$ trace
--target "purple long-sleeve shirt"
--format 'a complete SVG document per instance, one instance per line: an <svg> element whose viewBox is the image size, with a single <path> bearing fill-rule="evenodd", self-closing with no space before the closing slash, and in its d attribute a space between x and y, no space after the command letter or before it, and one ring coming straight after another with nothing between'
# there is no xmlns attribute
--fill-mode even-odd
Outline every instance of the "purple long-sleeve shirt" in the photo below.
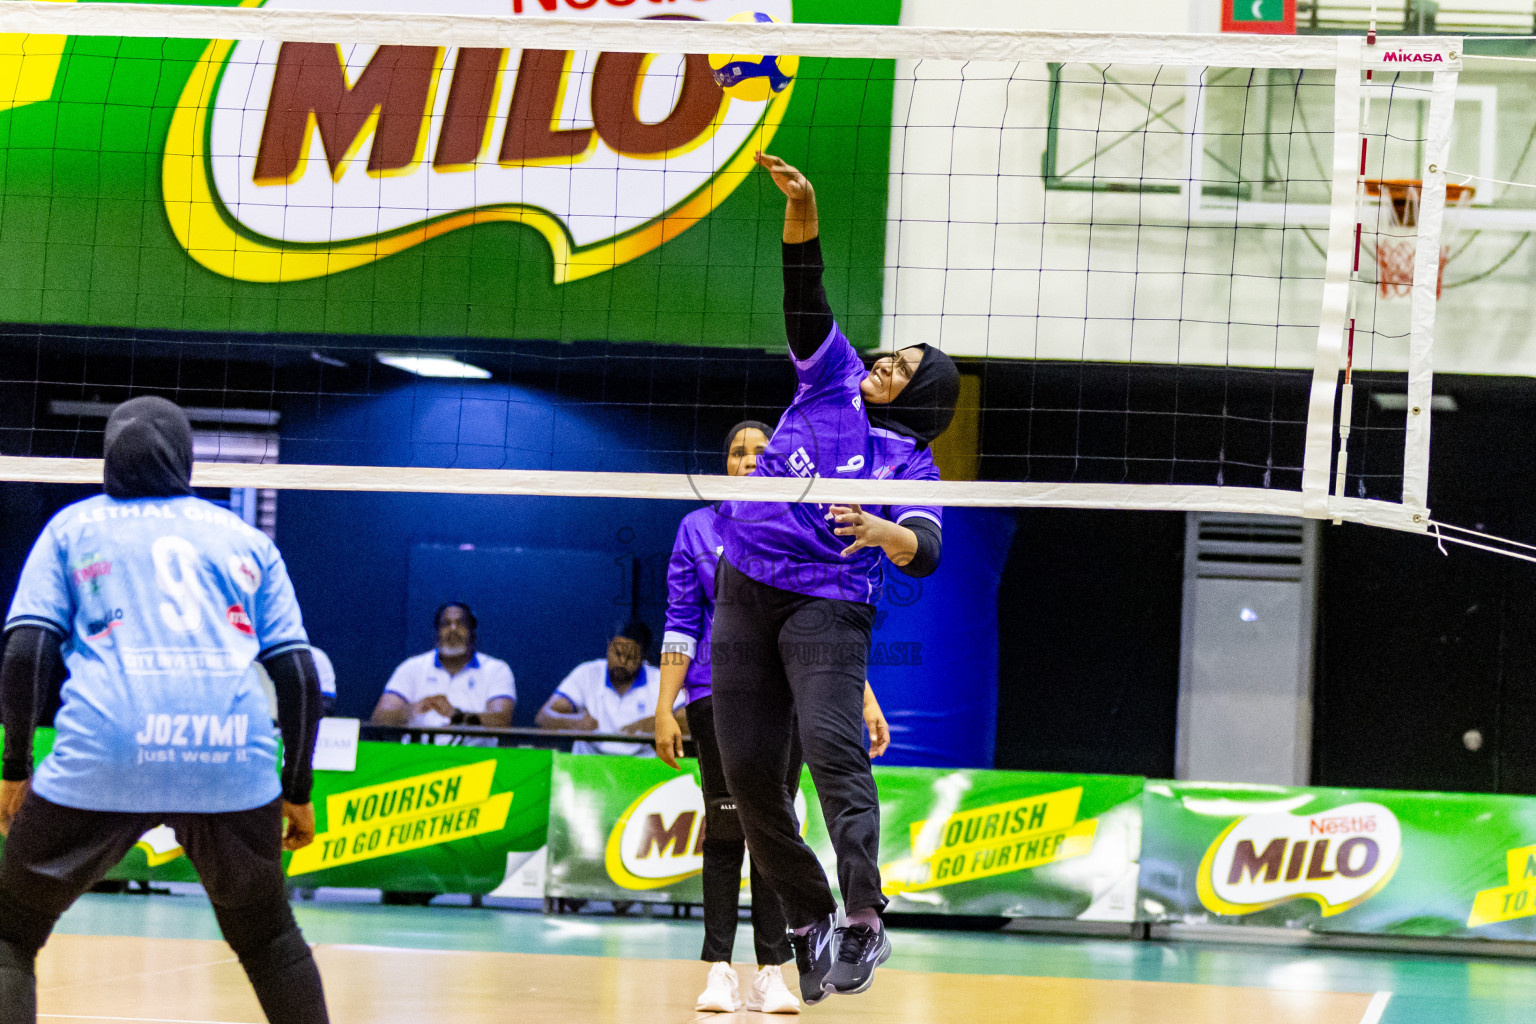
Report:
<svg viewBox="0 0 1536 1024"><path fill-rule="evenodd" d="M668 607L665 626L664 646L666 650L687 653L693 657L684 680L689 703L711 695L710 646L715 600L714 579L721 548L718 515L713 507L706 506L686 515L679 526L668 566Z"/></svg>
<svg viewBox="0 0 1536 1024"><path fill-rule="evenodd" d="M782 416L764 452L758 457L753 476L837 477L847 479L940 479L929 449L918 449L912 439L869 424L859 386L868 371L844 334L835 323L825 340L807 359L792 358L799 383L792 403ZM734 568L758 581L793 593L876 604L882 594L885 557L878 547L863 548L844 558L841 553L851 540L833 532L837 525L826 519L827 505L806 503L729 501L722 503L718 519L723 555ZM894 523L920 516L942 527L942 509L936 505L899 505L870 510Z"/></svg>

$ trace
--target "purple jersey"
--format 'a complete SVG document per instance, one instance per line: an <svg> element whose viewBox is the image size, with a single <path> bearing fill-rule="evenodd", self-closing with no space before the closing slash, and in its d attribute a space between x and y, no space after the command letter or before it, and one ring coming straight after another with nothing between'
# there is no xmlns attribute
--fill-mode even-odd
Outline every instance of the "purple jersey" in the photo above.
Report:
<svg viewBox="0 0 1536 1024"><path fill-rule="evenodd" d="M928 449L919 450L911 439L868 423L859 386L868 371L844 334L835 324L826 339L808 360L793 359L799 384L793 401L781 418L765 450L757 459L754 476L836 477L846 479L940 479ZM721 504L720 522L723 556L740 572L767 585L808 596L877 603L881 595L885 557L879 548L863 548L845 558L840 553L852 540L834 533L836 525L826 519L827 504L732 501ZM892 522L919 516L941 526L941 510L938 506L902 505L870 510Z"/></svg>
<svg viewBox="0 0 1536 1024"><path fill-rule="evenodd" d="M685 677L685 689L690 703L711 695L709 657L715 599L714 577L721 550L718 516L714 508L705 506L685 516L679 526L668 567L669 597L664 640L665 649L689 654L692 659Z"/></svg>

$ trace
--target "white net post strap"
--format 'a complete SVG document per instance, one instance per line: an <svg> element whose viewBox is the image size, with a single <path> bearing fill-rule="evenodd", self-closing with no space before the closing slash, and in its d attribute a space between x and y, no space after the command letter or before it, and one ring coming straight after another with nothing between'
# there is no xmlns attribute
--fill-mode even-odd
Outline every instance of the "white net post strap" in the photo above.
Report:
<svg viewBox="0 0 1536 1024"><path fill-rule="evenodd" d="M927 505L981 507L1045 507L1117 510L1222 511L1293 517L1303 515L1301 491L1228 486L984 481L938 481L776 477L757 477L621 472L473 469L195 462L191 484L205 488L248 487L296 490L626 498L717 501L739 500L859 503L866 505ZM99 485L104 475L101 459L0 456L0 480ZM1396 502L1334 498L1335 513L1352 522L1411 532L1426 532L1427 524L1415 520Z"/></svg>
<svg viewBox="0 0 1536 1024"><path fill-rule="evenodd" d="M1433 341L1441 265L1441 243L1446 193L1446 172L1458 74L1455 70L1435 71L1432 82L1418 207L1416 248L1411 303L1411 314L1402 503L1412 510L1426 511L1433 382Z"/></svg>
<svg viewBox="0 0 1536 1024"><path fill-rule="evenodd" d="M1334 129L1329 230L1326 249L1322 307L1320 312L1303 463L1302 486L1304 514L1312 519L1330 517L1329 488L1334 439L1335 409L1349 301L1357 202L1359 153L1362 111L1362 40L1358 37L1338 37L1334 91Z"/></svg>

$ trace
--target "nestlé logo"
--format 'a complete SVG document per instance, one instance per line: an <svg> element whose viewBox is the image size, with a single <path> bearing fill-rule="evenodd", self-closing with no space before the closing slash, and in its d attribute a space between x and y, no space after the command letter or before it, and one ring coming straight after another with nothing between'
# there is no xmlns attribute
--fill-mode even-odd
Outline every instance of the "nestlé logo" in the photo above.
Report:
<svg viewBox="0 0 1536 1024"><path fill-rule="evenodd" d="M1209 848L1200 865L1196 886L1201 903L1209 910L1222 915L1247 915L1299 897L1316 900L1324 917L1333 916L1364 902L1383 888L1395 873L1402 854L1401 827L1390 809L1375 803L1356 803L1303 817L1285 813L1259 814L1235 820Z"/></svg>

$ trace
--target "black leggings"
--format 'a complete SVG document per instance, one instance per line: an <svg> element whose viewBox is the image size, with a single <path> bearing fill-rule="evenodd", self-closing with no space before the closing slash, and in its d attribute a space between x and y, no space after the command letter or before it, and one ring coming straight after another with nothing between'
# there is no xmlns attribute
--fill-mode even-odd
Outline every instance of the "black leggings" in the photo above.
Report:
<svg viewBox="0 0 1536 1024"><path fill-rule="evenodd" d="M737 802L739 817L753 861L779 896L790 928L805 927L837 909L819 860L800 835L791 796L783 783L796 731L812 775L837 860L839 884L848 910L884 909L878 860L879 805L864 739L863 698L874 606L864 603L804 596L759 583L721 559L718 567L711 656L715 719L727 783Z"/></svg>
<svg viewBox="0 0 1536 1024"><path fill-rule="evenodd" d="M746 845L736 804L726 783L715 728L713 698L708 696L687 704L688 727L696 745L706 812L702 882L703 886L705 937L701 957L705 962L731 962L738 919L741 867ZM750 864L752 895L752 919L756 960L759 966L785 964L791 956L782 906L754 859ZM801 764L797 742L790 758L785 783L792 795L798 790Z"/></svg>
<svg viewBox="0 0 1536 1024"><path fill-rule="evenodd" d="M236 952L270 1024L326 1024L328 1018L318 969L293 917L287 898L281 859L281 801L244 811L213 814L149 814L88 811L56 805L31 792L15 819L0 858L0 1024L36 1024L35 960L61 914L125 856L144 832L163 823L171 827L199 875L227 942Z"/></svg>

